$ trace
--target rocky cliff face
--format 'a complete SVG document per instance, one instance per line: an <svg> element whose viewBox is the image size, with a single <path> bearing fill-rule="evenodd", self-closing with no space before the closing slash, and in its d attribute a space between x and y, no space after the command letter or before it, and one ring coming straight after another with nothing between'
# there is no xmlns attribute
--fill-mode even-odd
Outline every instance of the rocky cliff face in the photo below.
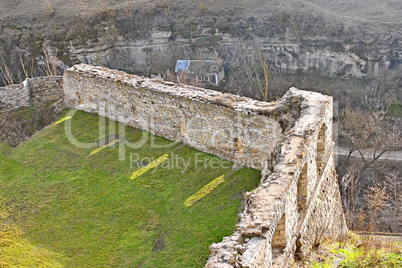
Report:
<svg viewBox="0 0 402 268"><path fill-rule="evenodd" d="M76 7L69 16L61 13L69 6L53 7L53 13L36 14L31 19L18 14L14 17L6 16L0 22L0 52L8 65L13 66L14 76L23 76L19 57L29 66L33 62L34 67L47 64L41 46L46 48L50 61L64 70L64 64L69 66L79 62L106 66L133 72L147 74L164 71L173 64L177 58L194 57L202 57L202 53L217 53L229 65L232 58L236 57L233 51L240 41L254 40L267 54L268 60L283 71L296 72L314 71L326 76L344 76L351 77L376 76L383 70L395 69L402 65L402 54L400 22L391 16L387 22L380 21L384 17L371 15L371 20L364 20L360 13L343 13L324 3L303 3L287 1L270 1L263 4L256 1L246 4L242 2L213 4L206 1L201 4L188 3L184 0L134 1L135 5L126 1L113 1L117 4L94 5L81 10ZM41 73L36 67L35 76Z"/></svg>
<svg viewBox="0 0 402 268"><path fill-rule="evenodd" d="M185 21L179 19L173 15L159 14L153 14L150 24L144 25L137 23L137 28L132 26L137 22L135 18L120 18L116 20L114 26L103 28L110 33L103 36L98 36L82 44L75 45L73 40L70 44L68 53L80 62L103 65L110 67L134 71L146 72L160 54L168 53L187 58L193 51L215 51L229 63L231 57L235 57L233 51L239 42L252 39L267 53L269 61L281 70L293 72L316 71L327 76L337 76L360 77L364 76L375 77L383 70L394 69L402 64L401 31L391 25L382 25L375 23L349 22L342 22L316 14L284 12L277 11L266 18L247 17L234 22L230 18L217 20L215 16L196 16Z"/></svg>
<svg viewBox="0 0 402 268"><path fill-rule="evenodd" d="M379 55L360 56L351 50L345 49L351 45L345 45L342 51L335 51L328 47L305 46L300 43L282 43L270 42L270 40L261 40L260 47L267 52L269 61L275 66L281 70L290 72L311 71L317 71L326 76L334 77L338 76L359 77L367 76L374 77L378 76L381 71L395 68L402 63L402 51L387 50ZM190 51L194 41L187 39L183 39L172 43L169 39L172 33L168 32L157 32L152 34L152 38L141 40L126 40L122 37L112 45L100 43L92 43L89 45L70 46L69 51L70 55L80 62L89 64L107 66L113 68L128 70L143 70L150 66L150 58L157 53L168 52L172 47L186 51ZM222 41L217 42L218 50L229 51L236 46L239 40L228 36L222 36ZM221 53L223 56L229 57L233 55ZM198 40L202 39L207 37L199 37Z"/></svg>

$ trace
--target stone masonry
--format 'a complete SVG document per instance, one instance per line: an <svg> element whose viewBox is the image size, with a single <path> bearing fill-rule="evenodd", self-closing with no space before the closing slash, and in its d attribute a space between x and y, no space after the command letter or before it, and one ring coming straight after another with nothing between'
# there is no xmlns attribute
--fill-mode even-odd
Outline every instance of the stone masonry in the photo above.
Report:
<svg viewBox="0 0 402 268"><path fill-rule="evenodd" d="M64 79L65 103L69 107L97 113L101 111L107 117L173 140L178 141L204 152L211 153L228 160L261 170L266 162L261 160L269 158L283 137L283 128L287 128L294 120L294 115L285 111L290 108L284 105L277 105L205 89L165 82L159 82L148 78L136 76L100 67L96 67L80 64L69 69L65 72Z"/></svg>
<svg viewBox="0 0 402 268"><path fill-rule="evenodd" d="M4 87L0 87L0 111L4 111L13 110L23 107L29 107L33 105L43 104L48 103L55 102L63 98L63 76L45 76L45 77L29 78L20 84L11 85Z"/></svg>
<svg viewBox="0 0 402 268"><path fill-rule="evenodd" d="M63 92L63 76L46 76L44 77L40 77L32 79L27 79L28 82L27 85L30 92L30 103L33 105L55 102L63 98L64 93Z"/></svg>
<svg viewBox="0 0 402 268"><path fill-rule="evenodd" d="M287 132L282 142L280 152L275 157L275 164L270 172L264 170L260 185L247 195L246 205L233 236L225 237L221 243L213 244L210 248L211 254L206 267L290 267L294 259L306 253L313 247L327 238L337 238L346 234L347 230L340 198L334 161L332 135L332 98L316 93L306 92L291 88L282 99L282 101L294 98L300 99L301 114L292 129Z"/></svg>
<svg viewBox="0 0 402 268"><path fill-rule="evenodd" d="M24 83L11 85L4 87L0 87L0 111L5 110L12 110L17 109L23 107L28 107L30 106L29 101L29 90L24 86L25 82Z"/></svg>
<svg viewBox="0 0 402 268"><path fill-rule="evenodd" d="M291 88L278 103L268 103L190 86L155 80L108 69L81 64L68 69L64 75L64 84L65 104L69 107L100 114L110 118L170 139L181 142L197 149L243 165L262 170L261 184L254 190L246 194L245 206L234 233L219 243L211 245L209 258L206 267L289 267L297 257L308 252L311 248L326 238L336 238L346 234L347 230L341 204L335 169L332 135L332 98L316 93Z"/></svg>

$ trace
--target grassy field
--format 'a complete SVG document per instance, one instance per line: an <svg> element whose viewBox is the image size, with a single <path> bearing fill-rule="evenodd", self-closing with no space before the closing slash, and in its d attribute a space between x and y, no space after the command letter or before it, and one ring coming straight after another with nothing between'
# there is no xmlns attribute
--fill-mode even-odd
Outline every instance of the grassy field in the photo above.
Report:
<svg viewBox="0 0 402 268"><path fill-rule="evenodd" d="M119 147L124 140L102 149L76 147L70 143L65 134L65 124L71 122L73 135L79 142L95 142L102 139L104 145L122 138L116 134L119 125L106 120L106 136L99 139L99 117L78 111L71 120L51 125L36 134L28 141L15 148L0 143L0 266L9 267L203 267L208 257L209 245L232 233L236 222L244 191L253 189L259 182L261 172L247 168L232 170L232 163L126 126L126 140L133 143L147 136L145 144L138 148L126 148L123 160L119 160Z"/></svg>

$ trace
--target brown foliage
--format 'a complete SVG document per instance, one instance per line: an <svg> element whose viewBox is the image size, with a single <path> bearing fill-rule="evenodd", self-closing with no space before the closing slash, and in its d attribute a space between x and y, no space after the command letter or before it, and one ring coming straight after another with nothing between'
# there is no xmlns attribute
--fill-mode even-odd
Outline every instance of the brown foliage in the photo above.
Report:
<svg viewBox="0 0 402 268"><path fill-rule="evenodd" d="M40 130L54 121L58 115L52 106L47 107L41 106L34 109L23 109L14 111L10 111L6 112L0 114L0 141L4 141L11 146L16 146L21 143L29 139L35 132Z"/></svg>
<svg viewBox="0 0 402 268"><path fill-rule="evenodd" d="M348 227L355 230L366 230L373 231L379 228L384 231L385 228L392 232L397 232L401 229L397 222L401 219L400 200L401 187L398 174L386 174L384 157L388 151L398 151L402 149L401 134L401 129L397 121L385 116L384 112L380 110L372 111L365 111L358 109L354 109L346 108L341 115L340 133L345 137L349 147L349 156L345 163L347 172L342 178L340 183L343 204L347 217ZM351 161L351 156L354 151L360 156Z"/></svg>
<svg viewBox="0 0 402 268"><path fill-rule="evenodd" d="M4 84L7 85L12 85L14 82L14 77L10 69L5 62L3 58L4 57L1 57L2 63L0 66L1 77Z"/></svg>
<svg viewBox="0 0 402 268"><path fill-rule="evenodd" d="M270 91L273 86L279 82L280 78L280 73L274 69L272 64L268 60L266 53L254 42L239 42L234 50L234 54L230 63L233 72L231 73L227 87L230 88L231 92L236 94L260 99L266 101L270 98Z"/></svg>
<svg viewBox="0 0 402 268"><path fill-rule="evenodd" d="M354 110L348 107L341 114L341 122L340 129L341 135L346 138L350 151L350 155L354 151L358 152L364 164L361 171L369 167L373 167L377 161L388 151L396 151L402 149L402 141L401 137L402 131L398 123L388 118L380 111L369 111L365 112L359 109Z"/></svg>

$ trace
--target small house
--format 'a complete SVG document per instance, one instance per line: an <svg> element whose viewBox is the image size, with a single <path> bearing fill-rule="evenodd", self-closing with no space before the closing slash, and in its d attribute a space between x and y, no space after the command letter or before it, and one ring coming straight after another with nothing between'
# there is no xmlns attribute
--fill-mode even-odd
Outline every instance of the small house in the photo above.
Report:
<svg viewBox="0 0 402 268"><path fill-rule="evenodd" d="M224 74L223 61L215 60L178 60L176 64L175 71L176 74L185 73L188 81L196 81L202 83L210 84L214 85L218 85L220 81L224 78Z"/></svg>

